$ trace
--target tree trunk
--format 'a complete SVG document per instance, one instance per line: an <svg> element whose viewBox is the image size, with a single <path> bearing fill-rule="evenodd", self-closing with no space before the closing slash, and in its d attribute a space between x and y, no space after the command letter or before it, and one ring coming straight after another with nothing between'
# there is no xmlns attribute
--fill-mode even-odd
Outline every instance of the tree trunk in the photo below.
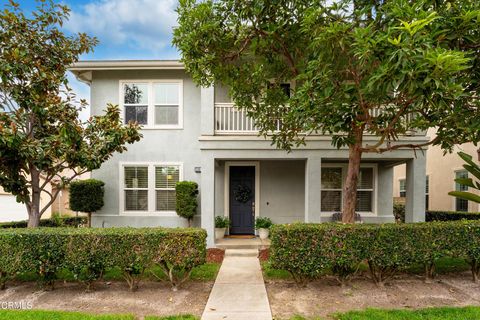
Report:
<svg viewBox="0 0 480 320"><path fill-rule="evenodd" d="M92 214L90 211L88 214L87 212L88 218L87 218L88 220L88 228L92 228L91 227Z"/></svg>
<svg viewBox="0 0 480 320"><path fill-rule="evenodd" d="M29 217L27 227L30 228L38 227L40 223L40 217L41 219L40 210L40 193L41 195L40 186L40 172L36 169L31 169L31 179L32 189L31 200L26 202L27 210Z"/></svg>
<svg viewBox="0 0 480 320"><path fill-rule="evenodd" d="M348 169L344 189L343 198L343 202L342 223L355 223L355 216L357 193L358 178L359 174L361 158L362 154L361 147L362 149L362 137L361 132L359 137L357 134L355 143L349 147L349 158Z"/></svg>

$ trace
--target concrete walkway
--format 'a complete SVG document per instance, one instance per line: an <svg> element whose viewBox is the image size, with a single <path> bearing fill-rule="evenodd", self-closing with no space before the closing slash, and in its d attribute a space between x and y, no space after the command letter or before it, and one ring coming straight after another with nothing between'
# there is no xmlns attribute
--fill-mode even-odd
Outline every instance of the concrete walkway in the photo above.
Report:
<svg viewBox="0 0 480 320"><path fill-rule="evenodd" d="M204 320L221 320L225 319L230 320L272 320L270 307L259 261L257 257L259 250L251 249L226 249L225 256L201 319Z"/></svg>

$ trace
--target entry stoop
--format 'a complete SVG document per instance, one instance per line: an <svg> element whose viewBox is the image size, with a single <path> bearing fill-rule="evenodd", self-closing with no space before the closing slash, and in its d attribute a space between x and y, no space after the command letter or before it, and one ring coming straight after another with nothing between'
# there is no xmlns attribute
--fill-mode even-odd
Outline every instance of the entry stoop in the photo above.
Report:
<svg viewBox="0 0 480 320"><path fill-rule="evenodd" d="M257 250L266 249L270 247L270 239L262 240L258 238L247 239L229 238L225 238L216 240L215 246L220 249L236 249L253 250Z"/></svg>

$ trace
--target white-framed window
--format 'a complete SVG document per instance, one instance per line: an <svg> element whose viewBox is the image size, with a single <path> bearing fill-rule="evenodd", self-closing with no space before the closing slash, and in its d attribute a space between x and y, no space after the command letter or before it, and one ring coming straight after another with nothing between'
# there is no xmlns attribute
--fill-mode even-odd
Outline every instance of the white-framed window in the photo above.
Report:
<svg viewBox="0 0 480 320"><path fill-rule="evenodd" d="M468 212L468 201L464 199L462 199L455 197L455 211L459 211ZM459 171L455 171L455 177L456 179L463 178L468 178L468 171L466 170L457 170ZM468 186L462 185L458 183L455 183L455 190L458 191L468 191Z"/></svg>
<svg viewBox="0 0 480 320"><path fill-rule="evenodd" d="M172 163L120 163L120 179L121 183L120 194L120 203L121 213L126 215L147 214L175 214L176 208L176 194L175 187L176 183L183 180L183 167L182 163Z"/></svg>
<svg viewBox="0 0 480 320"><path fill-rule="evenodd" d="M405 199L406 195L406 179L400 179L399 182L399 195L400 197L404 197Z"/></svg>
<svg viewBox="0 0 480 320"><path fill-rule="evenodd" d="M120 83L120 100L123 112L123 120L125 124L131 121L136 121L145 129L153 128L158 129L179 129L183 127L183 80L122 80Z"/></svg>
<svg viewBox="0 0 480 320"><path fill-rule="evenodd" d="M326 213L339 212L343 210L343 189L348 166L345 164L323 164L321 172L321 211ZM356 211L363 213L375 213L376 184L377 168L375 164L363 164L360 169L357 188L357 192Z"/></svg>

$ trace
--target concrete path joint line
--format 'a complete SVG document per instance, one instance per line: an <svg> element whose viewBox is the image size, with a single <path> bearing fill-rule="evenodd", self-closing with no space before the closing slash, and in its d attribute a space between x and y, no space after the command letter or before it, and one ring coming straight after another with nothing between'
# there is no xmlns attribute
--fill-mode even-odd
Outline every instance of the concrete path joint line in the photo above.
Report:
<svg viewBox="0 0 480 320"><path fill-rule="evenodd" d="M259 261L257 256L259 250L251 249L227 249L225 253L225 257L217 277L201 319L206 320L272 320L272 316L267 294Z"/></svg>

